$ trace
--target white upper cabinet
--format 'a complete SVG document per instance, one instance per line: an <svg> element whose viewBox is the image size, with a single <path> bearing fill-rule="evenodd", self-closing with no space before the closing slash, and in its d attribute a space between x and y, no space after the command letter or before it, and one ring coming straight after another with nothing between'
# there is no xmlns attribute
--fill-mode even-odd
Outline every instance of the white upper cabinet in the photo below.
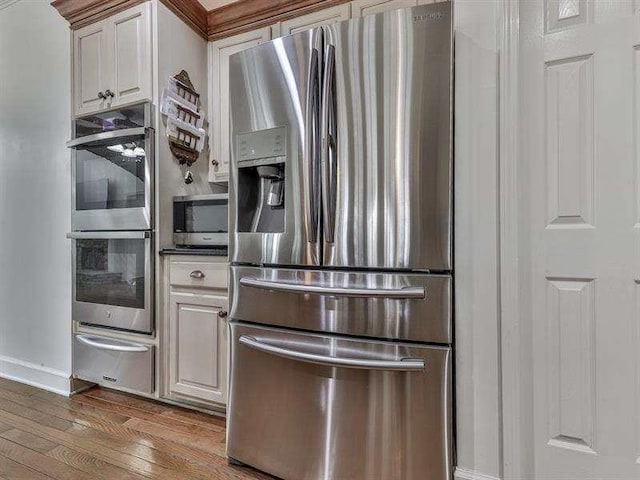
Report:
<svg viewBox="0 0 640 480"><path fill-rule="evenodd" d="M316 27L350 19L350 4L346 3L318 11L305 15L280 22L274 29L280 36L292 34Z"/></svg>
<svg viewBox="0 0 640 480"><path fill-rule="evenodd" d="M210 67L211 89L209 97L211 103L210 108L212 121L211 126L211 161L209 169L209 182L219 183L228 182L229 174L230 151L229 98L229 57L233 54L267 41L271 40L271 27L265 27L260 29L215 41L210 44Z"/></svg>
<svg viewBox="0 0 640 480"><path fill-rule="evenodd" d="M78 116L88 114L100 110L151 99L152 95L152 70L151 25L150 2L146 2L74 32L74 50L73 55L74 77L74 114Z"/></svg>

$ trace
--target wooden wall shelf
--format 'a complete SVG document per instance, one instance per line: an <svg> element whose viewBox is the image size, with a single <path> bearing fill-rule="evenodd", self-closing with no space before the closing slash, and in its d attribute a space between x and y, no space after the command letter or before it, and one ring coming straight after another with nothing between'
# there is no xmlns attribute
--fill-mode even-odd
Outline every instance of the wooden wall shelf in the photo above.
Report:
<svg viewBox="0 0 640 480"><path fill-rule="evenodd" d="M272 24L290 18L344 3L350 0L240 0L208 12L197 0L159 0L202 37L209 40L215 40ZM78 29L147 0L55 0L50 4L69 22L72 29Z"/></svg>

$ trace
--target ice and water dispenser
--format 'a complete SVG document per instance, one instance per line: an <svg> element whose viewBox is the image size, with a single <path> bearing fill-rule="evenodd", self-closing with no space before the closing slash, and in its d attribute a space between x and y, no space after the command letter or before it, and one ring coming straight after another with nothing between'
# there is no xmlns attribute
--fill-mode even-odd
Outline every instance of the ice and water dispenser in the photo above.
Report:
<svg viewBox="0 0 640 480"><path fill-rule="evenodd" d="M260 232L271 233L284 232L285 216L285 166L287 151L287 135L286 126L240 134L236 135L238 166L238 184L237 227L239 232Z"/></svg>

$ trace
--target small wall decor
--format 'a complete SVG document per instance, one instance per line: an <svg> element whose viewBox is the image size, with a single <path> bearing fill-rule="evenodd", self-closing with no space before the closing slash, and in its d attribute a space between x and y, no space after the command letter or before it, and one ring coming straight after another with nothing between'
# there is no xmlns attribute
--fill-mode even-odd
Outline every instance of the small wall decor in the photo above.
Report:
<svg viewBox="0 0 640 480"><path fill-rule="evenodd" d="M206 142L206 132L204 128L204 113L201 109L200 96L195 89L186 71L182 71L176 75L169 77L167 86L162 93L160 108L162 114L167 117L166 134L168 139L171 152L181 165L191 166L198 158L203 149ZM192 173L188 170L185 174L185 183L191 183L193 178Z"/></svg>

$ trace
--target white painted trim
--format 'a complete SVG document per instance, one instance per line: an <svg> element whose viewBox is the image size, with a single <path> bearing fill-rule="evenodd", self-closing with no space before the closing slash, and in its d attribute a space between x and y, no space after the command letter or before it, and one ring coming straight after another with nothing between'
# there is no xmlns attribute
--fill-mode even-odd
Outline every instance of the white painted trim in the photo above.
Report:
<svg viewBox="0 0 640 480"><path fill-rule="evenodd" d="M69 397L71 387L70 374L65 372L16 359L4 356L0 356L0 377L29 385L38 388Z"/></svg>
<svg viewBox="0 0 640 480"><path fill-rule="evenodd" d="M519 264L518 259L519 235L518 226L520 205L518 191L519 129L519 0L500 0L498 48L500 55L499 80L499 181L500 309L501 400L502 420L502 476L504 480L525 479L525 456L521 381L524 377L521 359L522 334L519 298Z"/></svg>
<svg viewBox="0 0 640 480"><path fill-rule="evenodd" d="M18 2L20 0L0 0L0 10L1 10L10 6L13 4Z"/></svg>
<svg viewBox="0 0 640 480"><path fill-rule="evenodd" d="M469 470L461 468L456 468L454 474L454 479L457 480L500 480L499 478L483 474Z"/></svg>

